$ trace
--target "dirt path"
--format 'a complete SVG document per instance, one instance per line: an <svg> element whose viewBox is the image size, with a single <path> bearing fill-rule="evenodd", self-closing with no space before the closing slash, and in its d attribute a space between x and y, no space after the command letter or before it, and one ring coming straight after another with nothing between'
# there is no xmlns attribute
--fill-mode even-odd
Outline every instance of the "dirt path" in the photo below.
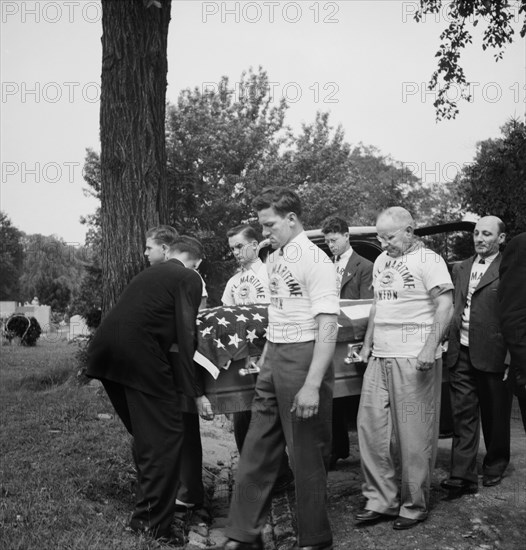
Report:
<svg viewBox="0 0 526 550"><path fill-rule="evenodd" d="M383 522L372 526L356 527L353 517L363 504L360 488L362 480L356 432L351 432L351 455L347 460L338 462L338 469L329 473L329 507L334 536L335 549L430 550L518 550L526 547L526 438L517 407L514 407L512 418L512 459L505 478L499 486L491 488L481 487L478 494L451 501L445 500L445 492L439 488L439 482L448 475L451 439L440 440L437 464L433 476L431 496L431 514L427 521L408 531L394 531L391 522ZM193 538L187 548L220 548L224 539L222 533L228 510L228 497L237 458L230 422L222 416L209 423L203 423L202 430L204 452L205 482L213 491L211 512L212 522L206 535L199 539ZM294 494L290 492L274 500L270 521L264 532L266 550L289 550L294 543L293 506ZM483 457L483 448L478 459Z"/></svg>

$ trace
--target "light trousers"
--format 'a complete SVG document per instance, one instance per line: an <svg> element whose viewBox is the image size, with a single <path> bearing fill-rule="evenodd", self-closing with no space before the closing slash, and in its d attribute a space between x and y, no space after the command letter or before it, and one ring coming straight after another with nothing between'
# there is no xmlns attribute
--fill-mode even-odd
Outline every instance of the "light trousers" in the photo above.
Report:
<svg viewBox="0 0 526 550"><path fill-rule="evenodd" d="M427 517L431 476L436 457L439 430L442 360L438 359L429 371L416 371L416 358L372 358L369 362L364 376L358 415L358 434L362 468L365 480L361 490L367 500L366 509L389 515L399 515L406 518L423 520ZM398 477L402 480L399 486Z"/></svg>

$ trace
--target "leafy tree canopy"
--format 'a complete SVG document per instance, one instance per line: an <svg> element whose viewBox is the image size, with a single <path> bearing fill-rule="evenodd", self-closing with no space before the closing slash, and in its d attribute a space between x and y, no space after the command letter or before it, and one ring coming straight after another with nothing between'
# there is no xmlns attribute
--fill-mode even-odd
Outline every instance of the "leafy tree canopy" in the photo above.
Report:
<svg viewBox="0 0 526 550"><path fill-rule="evenodd" d="M526 230L526 123L516 120L510 120L501 129L502 137L495 139L489 139L478 143L476 156L473 163L465 167L456 182L459 187L459 191L466 208L479 215L495 215L501 218L506 224L509 237Z"/></svg>
<svg viewBox="0 0 526 550"><path fill-rule="evenodd" d="M22 273L19 280L21 301L31 301L36 295L42 305L49 305L58 312L65 312L71 299L78 291L84 267L90 260L89 251L82 247L77 248L66 244L62 239L55 236L45 236L38 234L26 235L23 240L24 250Z"/></svg>
<svg viewBox="0 0 526 550"><path fill-rule="evenodd" d="M426 14L435 14L447 12L449 24L440 35L441 44L437 53L438 66L431 78L429 85L432 90L438 90L437 97L434 103L437 120L455 118L459 111L456 100L452 100L448 94L452 85L457 85L461 91L461 99L471 100L469 82L460 63L461 51L474 40L470 29L476 27L481 21L485 26L482 41L483 50L491 48L495 51L494 55L496 62L503 57L505 47L513 41L515 37L513 22L516 16L523 14L523 23L519 34L524 38L526 34L526 0L515 1L505 0L420 0L420 8L414 15L416 22L425 21Z"/></svg>
<svg viewBox="0 0 526 550"><path fill-rule="evenodd" d="M4 212L0 212L0 300L17 301L20 299L19 294L19 278L22 272L23 258L23 247L22 240L24 234L13 225L8 217Z"/></svg>

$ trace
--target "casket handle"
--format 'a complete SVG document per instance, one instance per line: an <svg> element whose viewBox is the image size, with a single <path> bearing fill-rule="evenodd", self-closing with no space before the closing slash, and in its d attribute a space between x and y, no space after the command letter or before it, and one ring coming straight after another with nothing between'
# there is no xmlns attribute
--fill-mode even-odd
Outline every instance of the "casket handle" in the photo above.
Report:
<svg viewBox="0 0 526 550"><path fill-rule="evenodd" d="M253 360L249 360L246 364L246 367L244 368L239 369L239 373L241 376L245 376L251 374L259 374L260 370L259 366Z"/></svg>
<svg viewBox="0 0 526 550"><path fill-rule="evenodd" d="M344 364L349 364L362 362L362 359L360 353L363 343L357 344L348 344L347 349L347 355L344 360Z"/></svg>

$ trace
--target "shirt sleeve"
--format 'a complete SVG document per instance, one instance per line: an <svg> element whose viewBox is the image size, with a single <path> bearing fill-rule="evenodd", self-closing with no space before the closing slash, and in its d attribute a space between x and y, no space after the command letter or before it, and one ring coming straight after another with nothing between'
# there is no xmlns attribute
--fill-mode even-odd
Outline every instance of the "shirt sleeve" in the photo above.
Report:
<svg viewBox="0 0 526 550"><path fill-rule="evenodd" d="M306 273L306 285L311 303L311 312L314 317L320 314L333 314L337 315L339 312L339 299L337 289L337 280L335 267L326 254L322 252L319 256L317 261L307 266Z"/></svg>
<svg viewBox="0 0 526 550"><path fill-rule="evenodd" d="M177 288L177 293L175 299L175 312L177 339L179 350L179 365L182 371L181 376L177 378L181 380L183 393L191 397L195 397L201 394L202 389L197 378L196 368L193 360L193 356L197 347L197 340L196 319L202 295L202 283L199 275L195 272L188 270L187 276L183 278Z"/></svg>
<svg viewBox="0 0 526 550"><path fill-rule="evenodd" d="M230 278L227 283L222 296L221 300L223 305L226 306L234 306L235 304L232 295L232 278Z"/></svg>
<svg viewBox="0 0 526 550"><path fill-rule="evenodd" d="M426 289L429 291L433 288L439 286L445 286L453 289L453 284L446 263L442 257L429 249L424 248L421 250L422 256L423 281Z"/></svg>

